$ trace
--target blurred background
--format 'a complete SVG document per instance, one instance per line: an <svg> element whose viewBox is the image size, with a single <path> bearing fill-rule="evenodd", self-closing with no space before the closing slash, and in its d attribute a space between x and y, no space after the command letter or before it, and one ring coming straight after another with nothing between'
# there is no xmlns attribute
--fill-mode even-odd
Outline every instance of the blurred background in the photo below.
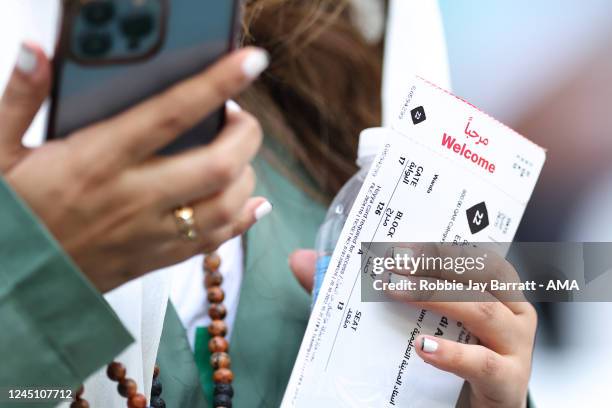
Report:
<svg viewBox="0 0 612 408"><path fill-rule="evenodd" d="M474 0L440 0L445 27L454 92L506 123L549 151L547 162L516 240L528 241L612 241L612 0L516 0L509 2ZM610 346L612 303L539 304L540 324L535 354L531 390L537 407L612 407L612 350ZM19 44L17 33L39 42L51 52L57 11L55 0L3 0L0 18L0 90L12 67ZM30 137L41 131L44 117L39 115Z"/></svg>
<svg viewBox="0 0 612 408"><path fill-rule="evenodd" d="M612 241L612 3L608 0L541 0L537 1L517 0L511 2L466 0L460 1L440 0L445 27L454 92L509 125L548 150L547 162L516 239L520 241ZM553 304L538 305L540 319L531 385L531 392L537 407L612 407L612 367L611 328L612 303L587 303Z"/></svg>

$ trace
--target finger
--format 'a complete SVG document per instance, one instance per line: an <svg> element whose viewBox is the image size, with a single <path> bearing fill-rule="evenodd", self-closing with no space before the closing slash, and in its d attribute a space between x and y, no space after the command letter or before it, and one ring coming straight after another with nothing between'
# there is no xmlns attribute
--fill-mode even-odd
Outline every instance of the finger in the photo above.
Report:
<svg viewBox="0 0 612 408"><path fill-rule="evenodd" d="M507 282L520 282L520 278L513 267L491 247L486 244L475 246L427 243L417 243L413 244L398 244L391 248L391 256L396 256L414 258L418 261L416 268L406 271L414 274L449 279L455 279L465 282L476 280L480 282L493 278ZM394 273L407 273L398 270ZM454 266L449 269L448 264Z"/></svg>
<svg viewBox="0 0 612 408"><path fill-rule="evenodd" d="M301 285L308 292L312 291L317 258L317 253L313 250L308 250L302 249L294 251L289 257L289 264L290 268Z"/></svg>
<svg viewBox="0 0 612 408"><path fill-rule="evenodd" d="M387 275L383 275L383 282L389 282L389 286L383 287L384 293L388 293L391 298L397 300L414 303L419 302L485 302L498 301L493 295L486 291L476 290L467 290L465 284L461 290L458 286L461 282L453 282L442 279L412 275L408 276L390 273Z"/></svg>
<svg viewBox="0 0 612 408"><path fill-rule="evenodd" d="M0 122L2 126L0 133L0 150L4 153L8 152L17 153L24 151L21 141L24 135L48 94L50 85L51 71L49 62L41 48L32 43L26 42L21 45L16 64L0 102Z"/></svg>
<svg viewBox="0 0 612 408"><path fill-rule="evenodd" d="M262 132L258 122L249 114L245 112L230 112L228 116L228 123L218 138L212 144L191 150L179 155L157 159L141 169L136 185L149 189L152 185L161 195L161 205L169 209L191 202L204 199L218 193L237 178L244 170L259 149L262 139Z"/></svg>
<svg viewBox="0 0 612 408"><path fill-rule="evenodd" d="M473 386L486 388L497 387L509 379L504 376L510 371L503 356L481 345L463 344L431 336L420 336L416 338L415 347L418 355L426 362L441 370L452 373L468 381Z"/></svg>
<svg viewBox="0 0 612 408"><path fill-rule="evenodd" d="M195 226L200 235L230 224L238 215L254 190L255 184L255 176L252 168L249 166L244 169L243 173L230 184L223 191L204 200L199 201L187 206L193 208L193 215ZM177 227L174 211L181 206L163 210L163 228L166 238L176 235Z"/></svg>
<svg viewBox="0 0 612 408"><path fill-rule="evenodd" d="M203 234L203 239L200 247L203 253L210 253L216 251L219 246L233 238L244 234L256 223L268 215L273 209L272 205L265 198L254 198L249 200L242 210L240 215L230 224L208 234Z"/></svg>
<svg viewBox="0 0 612 408"><path fill-rule="evenodd" d="M78 139L87 139L88 144L92 146L92 154L113 152L114 159L123 162L136 162L148 157L200 122L226 101L243 90L267 68L269 61L267 53L261 49L249 47L235 52L221 60L204 72L184 81L164 92L111 119L89 128L80 135Z"/></svg>
<svg viewBox="0 0 612 408"><path fill-rule="evenodd" d="M519 275L511 264L488 246L480 246L476 247L441 244L417 244L415 245L399 245L393 248L393 255L421 258L418 269L408 271L394 268L393 273L405 275L409 273L418 276L437 278L449 281L456 281L467 285L471 282L486 283L488 291L517 314L528 312L529 306L521 289L508 286L507 290L491 290L491 282L495 280L499 282L512 284L521 282ZM449 269L447 265L455 266Z"/></svg>
<svg viewBox="0 0 612 408"><path fill-rule="evenodd" d="M452 302L444 301L444 294L439 292L434 293L428 301L412 301L402 291L393 295L397 299L403 299L405 303L413 305L419 308L428 310L462 323L464 327L477 337L482 344L502 354L508 354L523 346L524 331L520 320L511 310L488 293L481 293L482 300L475 302Z"/></svg>
<svg viewBox="0 0 612 408"><path fill-rule="evenodd" d="M265 198L257 197L248 200L239 216L233 221L231 226L225 226L219 229L212 231L200 233L199 239L191 241L191 240L180 239L177 229L173 238L160 246L159 250L154 253L166 261L163 265L169 265L178 263L198 254L205 253L210 253L214 251L223 243L239 235L243 234L253 225L271 213L272 209L272 205Z"/></svg>
<svg viewBox="0 0 612 408"><path fill-rule="evenodd" d="M195 207L195 213L196 225L203 231L210 231L225 226L232 223L242 211L245 204L251 196L255 187L255 174L251 166L248 166L240 177L229 188L209 199L199 202Z"/></svg>

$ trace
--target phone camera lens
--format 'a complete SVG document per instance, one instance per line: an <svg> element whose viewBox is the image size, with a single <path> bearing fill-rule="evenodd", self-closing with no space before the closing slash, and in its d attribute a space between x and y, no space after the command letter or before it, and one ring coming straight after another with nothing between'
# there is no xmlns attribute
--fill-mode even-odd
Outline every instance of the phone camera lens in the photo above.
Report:
<svg viewBox="0 0 612 408"><path fill-rule="evenodd" d="M112 46L112 40L110 35L106 33L90 33L82 36L79 40L79 45L81 50L83 54L89 57L99 57L103 56L108 53Z"/></svg>
<svg viewBox="0 0 612 408"><path fill-rule="evenodd" d="M138 48L141 38L149 35L154 30L154 21L151 15L138 13L140 14L133 14L122 19L120 27L123 33L128 39L128 44L130 48Z"/></svg>
<svg viewBox="0 0 612 408"><path fill-rule="evenodd" d="M85 20L91 24L96 26L100 26L110 21L114 17L115 13L115 7L113 3L108 1L93 1L83 6L82 11Z"/></svg>

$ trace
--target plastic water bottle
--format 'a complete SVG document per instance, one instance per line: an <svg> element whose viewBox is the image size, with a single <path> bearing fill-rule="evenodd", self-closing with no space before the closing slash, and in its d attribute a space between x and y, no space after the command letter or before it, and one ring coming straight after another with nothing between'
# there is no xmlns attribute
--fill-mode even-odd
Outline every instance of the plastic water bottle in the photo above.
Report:
<svg viewBox="0 0 612 408"><path fill-rule="evenodd" d="M359 167L359 171L343 186L333 201L327 212L326 217L317 234L315 246L318 255L313 287L313 305L316 300L331 259L334 250L354 202L363 184L376 155L384 143L389 130L382 128L372 128L362 131L359 138L358 157L356 162Z"/></svg>

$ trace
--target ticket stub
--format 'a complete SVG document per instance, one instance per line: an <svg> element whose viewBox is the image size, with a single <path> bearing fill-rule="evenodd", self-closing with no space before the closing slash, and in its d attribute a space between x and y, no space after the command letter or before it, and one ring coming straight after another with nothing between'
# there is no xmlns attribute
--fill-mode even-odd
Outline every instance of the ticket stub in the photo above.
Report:
<svg viewBox="0 0 612 408"><path fill-rule="evenodd" d="M454 407L464 380L424 363L415 353L415 338L421 334L434 335L460 342L475 342L461 324L431 312L395 302L363 302L361 298L361 242L511 242L545 160L544 150L464 101L420 78L415 79L403 103L400 115L372 166L347 220L331 260L315 305L281 407Z"/></svg>

